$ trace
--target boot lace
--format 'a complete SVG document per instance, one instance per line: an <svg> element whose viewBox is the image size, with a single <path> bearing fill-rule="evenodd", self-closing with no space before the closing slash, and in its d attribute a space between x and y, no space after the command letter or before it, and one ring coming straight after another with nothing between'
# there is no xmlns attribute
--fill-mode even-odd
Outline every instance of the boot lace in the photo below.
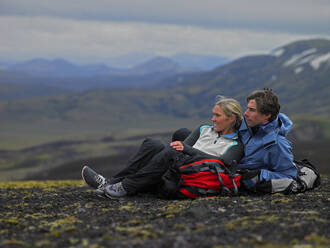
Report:
<svg viewBox="0 0 330 248"><path fill-rule="evenodd" d="M99 184L98 188L102 188L106 183L106 179L102 176L100 175L96 175L95 178L96 182Z"/></svg>

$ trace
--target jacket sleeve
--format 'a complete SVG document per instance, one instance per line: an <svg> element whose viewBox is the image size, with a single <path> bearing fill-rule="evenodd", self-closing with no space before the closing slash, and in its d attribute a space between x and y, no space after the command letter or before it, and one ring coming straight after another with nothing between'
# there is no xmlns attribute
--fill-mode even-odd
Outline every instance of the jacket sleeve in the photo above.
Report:
<svg viewBox="0 0 330 248"><path fill-rule="evenodd" d="M231 146L225 153L220 156L220 160L224 162L227 165L231 165L233 161L237 161L235 162L237 163L241 160L244 155L244 148L243 143L239 140L236 141L234 145Z"/></svg>
<svg viewBox="0 0 330 248"><path fill-rule="evenodd" d="M297 173L297 168L293 161L293 156L290 142L283 137L280 137L276 143L270 147L265 149L269 149L264 158L264 162L267 166L267 169L261 169L260 174L260 181L268 181L273 179L277 179L286 178L296 179Z"/></svg>
<svg viewBox="0 0 330 248"><path fill-rule="evenodd" d="M184 146L192 146L196 143L200 136L200 127L202 126L200 126L194 130L183 142Z"/></svg>

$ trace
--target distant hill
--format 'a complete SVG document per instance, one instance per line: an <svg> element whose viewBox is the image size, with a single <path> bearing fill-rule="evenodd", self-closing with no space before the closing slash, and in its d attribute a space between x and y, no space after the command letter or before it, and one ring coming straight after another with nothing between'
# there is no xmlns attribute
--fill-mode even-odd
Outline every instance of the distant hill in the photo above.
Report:
<svg viewBox="0 0 330 248"><path fill-rule="evenodd" d="M204 106L209 107L213 100L215 95L218 94L235 97L244 103L246 95L252 90L266 87L270 87L279 95L282 105L282 110L294 114L304 114L308 113L318 115L323 115L329 117L330 109L330 40L325 40L317 39L315 40L298 41L276 49L272 51L269 55L259 55L243 57L209 72L202 73L197 76L185 78L179 77L175 80L165 82L168 87L174 87L188 93L194 98L194 102L196 106ZM207 111L206 107L203 111Z"/></svg>
<svg viewBox="0 0 330 248"><path fill-rule="evenodd" d="M216 95L220 94L237 98L245 106L245 98L251 90L270 87L279 95L283 111L291 115L318 115L329 119L330 107L330 40L307 40L292 43L274 50L269 55L261 55L249 56L241 58L208 72L175 76L164 78L157 83L168 86L162 89L126 90L101 89L77 94L71 94L47 97L37 99L14 101L0 104L0 113L2 118L35 120L41 117L83 121L89 119L95 120L120 121L130 122L137 119L146 120L151 116L169 116L179 118L208 118ZM146 64L138 68L142 71L148 68L155 72L157 68L151 68L156 63ZM143 81L143 77L137 78L132 76L131 80ZM168 61L168 68L173 69L174 64ZM103 83L107 83L109 79L105 78ZM156 77L162 73L154 73ZM80 84L84 83L83 79Z"/></svg>
<svg viewBox="0 0 330 248"><path fill-rule="evenodd" d="M63 59L59 59L49 60L41 58L37 58L27 61L26 61L12 65L7 68L8 71L16 72L18 73L23 72L29 74L33 76L46 77L65 77L82 76L80 77L87 76L91 76L108 73L112 69L107 66L102 64L78 66Z"/></svg>
<svg viewBox="0 0 330 248"><path fill-rule="evenodd" d="M183 53L179 53L172 56L170 58L177 63L183 66L187 67L196 68L200 68L203 70L208 71L220 66L225 65L223 64L229 63L230 60L228 58L219 56L204 55L200 55Z"/></svg>
<svg viewBox="0 0 330 248"><path fill-rule="evenodd" d="M0 71L0 95L3 90L1 88L3 84L24 84L25 90L31 85L33 89L35 84L42 84L51 88L59 88L68 90L79 91L88 90L98 88L142 88L157 87L158 81L171 76L178 74L200 71L200 69L184 67L168 58L162 57L156 57L152 59L128 69L112 68L102 64L80 65L76 65L63 59L48 60L44 59L35 59L11 65ZM43 95L54 95L51 89L49 94L45 91ZM27 92L24 97L32 96ZM16 85L17 91L22 91Z"/></svg>
<svg viewBox="0 0 330 248"><path fill-rule="evenodd" d="M11 72L0 70L0 101L14 100L19 99L34 97L47 96L62 94L66 92L70 92L70 90L64 89L44 83L47 79L41 78L37 80L33 77L28 74L24 73L19 73Z"/></svg>
<svg viewBox="0 0 330 248"><path fill-rule="evenodd" d="M162 57L156 57L146 62L139 65L135 66L130 70L130 74L135 74L140 75L140 74L159 73L169 73L169 75L174 74L193 71L193 69L187 68L185 68L179 65L179 64L168 58ZM198 70L200 69L196 69L194 70Z"/></svg>
<svg viewBox="0 0 330 248"><path fill-rule="evenodd" d="M42 84L34 84L30 85L24 84L14 84L6 83L0 85L0 101L4 101L20 99L27 98L45 96L51 96L65 93L67 91L62 89Z"/></svg>
<svg viewBox="0 0 330 248"><path fill-rule="evenodd" d="M19 73L23 73L38 77L58 77L62 78L71 77L77 77L81 78L85 77L110 76L133 76L152 74L161 72L162 73L167 72L165 73L173 74L183 72L192 71L192 69L184 67L169 58L163 57L155 57L151 59L127 69L117 68L112 68L102 64L80 65L76 65L64 59L58 59L50 60L39 58L15 64L8 67L7 71Z"/></svg>

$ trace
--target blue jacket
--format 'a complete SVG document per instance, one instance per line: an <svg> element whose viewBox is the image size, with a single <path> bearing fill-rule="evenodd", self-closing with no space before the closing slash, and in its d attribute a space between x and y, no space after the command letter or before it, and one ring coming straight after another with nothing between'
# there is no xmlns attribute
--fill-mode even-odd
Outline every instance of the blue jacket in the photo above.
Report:
<svg viewBox="0 0 330 248"><path fill-rule="evenodd" d="M292 147L290 142L285 138L292 126L291 120L281 112L275 120L259 127L256 133L253 136L251 128L247 126L245 118L239 130L239 136L243 142L245 154L239 164L239 169L260 170L259 181L268 181L272 179L289 178L296 179L297 173L297 168L293 161Z"/></svg>

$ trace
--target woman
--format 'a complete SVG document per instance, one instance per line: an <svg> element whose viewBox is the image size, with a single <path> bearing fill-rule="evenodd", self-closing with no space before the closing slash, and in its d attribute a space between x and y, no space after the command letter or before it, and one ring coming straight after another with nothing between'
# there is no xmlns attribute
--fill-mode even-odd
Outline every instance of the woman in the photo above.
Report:
<svg viewBox="0 0 330 248"><path fill-rule="evenodd" d="M202 125L194 131L183 141L173 141L167 147L159 141L151 139L146 139L141 146L137 154L129 161L128 166L110 180L105 178L86 166L82 169L82 177L88 185L96 189L97 195L113 198L119 198L128 195L133 195L140 192L150 192L155 190L159 193L165 193L163 177L166 172L167 180L169 175L168 171L180 165L193 162L206 158L214 158L220 160L229 167L233 161L239 162L243 155L243 146L238 138L237 131L240 126L242 119L242 110L240 105L235 99L221 97L216 103L212 111L212 118L213 126ZM177 173L170 173L170 177L178 177ZM179 191L176 197L180 198Z"/></svg>

